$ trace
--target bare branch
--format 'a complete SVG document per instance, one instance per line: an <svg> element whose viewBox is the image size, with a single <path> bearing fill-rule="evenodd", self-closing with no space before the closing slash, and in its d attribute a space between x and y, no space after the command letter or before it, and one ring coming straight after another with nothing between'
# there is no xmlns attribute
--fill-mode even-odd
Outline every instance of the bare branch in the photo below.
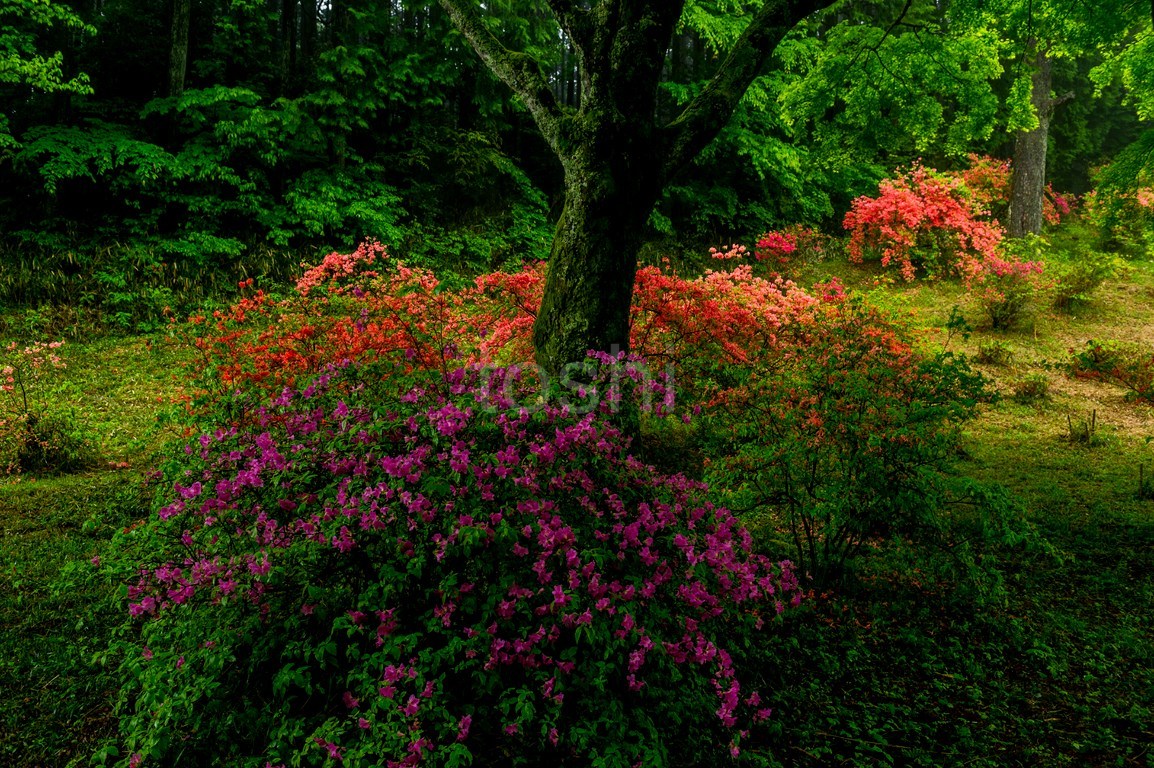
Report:
<svg viewBox="0 0 1154 768"><path fill-rule="evenodd" d="M468 41L485 64L522 99L543 135L555 152L559 152L561 141L561 126L564 115L537 61L529 55L508 49L489 31L472 0L439 0L440 4L460 32Z"/></svg>
<svg viewBox="0 0 1154 768"><path fill-rule="evenodd" d="M832 0L766 0L730 52L717 74L672 123L665 127L665 160L662 171L662 183L667 182L713 140L728 120L754 79L759 75L781 39L799 22L816 11L832 4Z"/></svg>

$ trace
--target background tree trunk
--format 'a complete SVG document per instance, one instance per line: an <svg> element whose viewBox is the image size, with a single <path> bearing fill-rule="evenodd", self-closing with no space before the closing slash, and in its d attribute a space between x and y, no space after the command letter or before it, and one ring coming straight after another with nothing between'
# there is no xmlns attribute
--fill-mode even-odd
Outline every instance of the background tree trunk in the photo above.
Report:
<svg viewBox="0 0 1154 768"><path fill-rule="evenodd" d="M1030 47L1034 49L1034 72L1032 78L1032 103L1037 115L1038 125L1034 130L1019 132L1015 139L1012 185L1009 214L1008 233L1014 238L1041 232L1043 222L1043 201L1046 179L1046 162L1050 120L1056 103L1051 96L1052 78L1052 63L1045 50L1035 41L1031 41Z"/></svg>
<svg viewBox="0 0 1154 768"><path fill-rule="evenodd" d="M169 76L169 95L174 96L180 95L184 91L188 59L192 0L173 0L173 8Z"/></svg>
<svg viewBox="0 0 1154 768"><path fill-rule="evenodd" d="M317 0L302 0L300 12L300 46L298 60L298 70L302 82L307 83L311 81L313 64L316 51L317 29Z"/></svg>
<svg viewBox="0 0 1154 768"><path fill-rule="evenodd" d="M298 29L296 0L282 0L281 7L279 30L279 84L281 95L287 95L293 90L293 82L297 67L297 35Z"/></svg>

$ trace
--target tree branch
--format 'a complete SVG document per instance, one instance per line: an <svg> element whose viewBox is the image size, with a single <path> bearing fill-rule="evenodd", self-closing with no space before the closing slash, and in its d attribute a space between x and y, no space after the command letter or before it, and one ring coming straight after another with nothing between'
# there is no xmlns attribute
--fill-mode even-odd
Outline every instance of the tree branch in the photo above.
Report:
<svg viewBox="0 0 1154 768"><path fill-rule="evenodd" d="M589 9L585 8L581 0L547 0L548 5L580 53L586 52L592 40L592 29Z"/></svg>
<svg viewBox="0 0 1154 768"><path fill-rule="evenodd" d="M905 18L912 6L914 0L907 0L898 15L894 20L884 31L882 36L875 45L871 47L873 53L878 53L881 47L898 25L903 22ZM847 71L852 71L864 50L858 50L847 67Z"/></svg>
<svg viewBox="0 0 1154 768"><path fill-rule="evenodd" d="M665 160L662 170L662 184L666 183L714 139L728 120L754 79L759 75L781 39L802 20L812 13L832 4L832 0L767 0L743 33L714 77L673 122L661 130L665 137Z"/></svg>
<svg viewBox="0 0 1154 768"><path fill-rule="evenodd" d="M489 31L472 0L438 0L456 27L471 45L485 64L523 100L544 137L554 151L560 153L563 113L537 61L529 55L508 49ZM560 2L550 4L569 5L573 3Z"/></svg>

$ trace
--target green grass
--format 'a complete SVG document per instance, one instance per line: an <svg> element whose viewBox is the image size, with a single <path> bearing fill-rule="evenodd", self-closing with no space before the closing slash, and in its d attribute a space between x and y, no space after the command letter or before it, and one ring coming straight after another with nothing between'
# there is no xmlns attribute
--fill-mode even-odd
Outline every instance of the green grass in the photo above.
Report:
<svg viewBox="0 0 1154 768"><path fill-rule="evenodd" d="M769 743L779 763L791 766L1154 766L1154 502L1137 499L1139 464L1154 475L1154 408L1128 401L1123 390L1099 383L1070 380L1060 368L1071 350L1091 338L1154 343L1154 267L1137 263L1129 276L1103 285L1094 301L1067 314L1042 305L1031 320L1011 332L983 330L979 314L956 282L875 285L878 270L829 260L814 266L802 282L838 275L847 285L871 291L874 301L906 314L930 349L946 344L945 324L956 304L976 331L949 341L950 349L974 356L981 341L999 340L1014 352L1008 365L979 365L1006 397L968 425L960 473L1006 485L1023 501L1030 521L1054 550L978 542L980 568L963 569L944 551L909 545L886 548L861 565L838 592L813 596L783 632L780 669L765 672L775 711ZM103 555L111 532L145 514L139 480L170 433L156 430L156 413L179 392L180 353L154 337L84 339L68 346L70 368L54 397L77 407L95 440L96 465L84 472L67 476L0 479L0 766L88 765L93 750L114 735L115 672L100 659L125 610L115 589L92 578L91 558ZM1097 446L1070 443L1066 420L1084 418L1093 410L1101 424ZM1015 383L1032 375L1048 378L1051 396L1028 404L1009 399ZM0 326L17 333L20 323Z"/></svg>
<svg viewBox="0 0 1154 768"><path fill-rule="evenodd" d="M84 472L53 477L0 477L0 692L0 765L41 766L65 765L74 759L85 765L96 746L114 732L111 708L118 685L112 670L101 666L95 659L106 648L111 631L121 623L123 607L114 592L93 583L91 559L104 553L112 529L146 513L141 504L141 476L163 436L157 429L158 398L168 400L175 392L176 352L145 338L105 338L64 348L68 367L50 395L50 402L75 406L94 442L94 467Z"/></svg>
<svg viewBox="0 0 1154 768"><path fill-rule="evenodd" d="M1138 500L1139 465L1154 468L1154 407L1129 401L1119 387L1069 379L1063 370L1070 351L1090 339L1115 339L1141 343L1154 352L1154 265L1138 262L1126 277L1103 284L1090 304L1062 313L1041 302L1032 318L1010 332L982 329L980 313L957 283L892 283L876 289L877 268L839 263L818 265L806 281L836 274L845 284L872 291L875 302L907 314L930 348L942 348L951 307L957 305L974 330L967 338L953 337L948 348L974 356L980 343L998 340L1014 353L1009 365L978 365L1005 397L968 426L960 472L975 479L1004 484L1025 504L1028 518L1057 554L991 547L982 555L985 584L953 578L935 553L908 547L889 551L861 567L856 581L836 594L810 602L810 615L800 618L783 681L789 689L778 712L784 729L777 743L785 765L1064 766L1154 766L1154 502ZM1015 383L1033 375L1047 378L1051 396L1026 405L1011 400ZM1096 410L1099 427L1093 447L1068 441L1068 418L1076 424Z"/></svg>

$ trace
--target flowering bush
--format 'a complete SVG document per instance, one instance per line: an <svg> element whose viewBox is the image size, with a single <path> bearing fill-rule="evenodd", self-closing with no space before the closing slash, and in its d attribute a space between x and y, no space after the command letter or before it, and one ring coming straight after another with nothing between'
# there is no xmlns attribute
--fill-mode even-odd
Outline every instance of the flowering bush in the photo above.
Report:
<svg viewBox="0 0 1154 768"><path fill-rule="evenodd" d="M1076 199L1072 196L1057 192L1053 189L1052 184L1047 183L1043 199L1043 217L1048 225L1057 226L1061 221L1072 213Z"/></svg>
<svg viewBox="0 0 1154 768"><path fill-rule="evenodd" d="M1154 356L1149 351L1109 341L1101 342L1090 340L1082 351L1071 350L1070 373L1077 377L1099 380L1126 388L1133 399L1154 405Z"/></svg>
<svg viewBox="0 0 1154 768"><path fill-rule="evenodd" d="M988 259L980 284L975 291L976 298L987 316L992 328L1001 330L1013 327L1030 308L1037 295L1045 287L1038 277L1045 271L1042 261L1024 261L1012 256L1006 258L995 256Z"/></svg>
<svg viewBox="0 0 1154 768"><path fill-rule="evenodd" d="M973 154L969 154L969 167L946 175L960 181L975 211L985 211L992 217L1000 220L1007 213L1012 185L1011 161Z"/></svg>
<svg viewBox="0 0 1154 768"><path fill-rule="evenodd" d="M270 392L322 371L329 364L343 360L371 360L404 356L410 368L449 370L466 350L456 350L453 339L469 340L478 335L458 309L463 297L446 290L432 273L389 261L382 245L367 242L350 254L331 254L319 266L309 269L297 284L297 295L278 301L258 289L228 309L193 317L183 329L201 355L196 365L196 380L214 396L230 393L236 387L258 386ZM369 268L380 261L383 272ZM251 288L251 281L245 281L241 289Z"/></svg>
<svg viewBox="0 0 1154 768"><path fill-rule="evenodd" d="M83 437L66 413L52 410L46 397L54 374L67 367L60 353L63 341L35 342L25 345L13 341L0 348L0 464L6 472L65 471L81 468L88 460L88 448Z"/></svg>
<svg viewBox="0 0 1154 768"><path fill-rule="evenodd" d="M769 261L774 264L783 266L789 263L790 257L797 249L798 245L796 236L787 233L772 231L762 234L758 240L755 254L758 261Z"/></svg>
<svg viewBox="0 0 1154 768"><path fill-rule="evenodd" d="M779 354L761 358L754 367L720 366L713 373L723 394L707 415L713 447L706 479L737 508L758 510L758 532L793 550L793 560L813 583L830 583L866 547L892 539L895 535L914 536L935 528L940 513L946 458L959 437L954 425L973 416L984 391L983 380L961 359L946 355L928 359L916 354L908 338L879 312L831 284L824 287L822 303L810 307L810 320L784 326L778 334Z"/></svg>
<svg viewBox="0 0 1154 768"><path fill-rule="evenodd" d="M695 433L719 488L738 487L741 462L772 461L765 471L801 471L774 452L774 445L793 445L798 463L818 457L825 469L810 481L808 496L790 508L794 525L806 524L831 552L806 570L821 579L826 558L841 563L860 548L863 535L879 535L885 527L850 520L854 507L842 508L837 523L817 524L802 515L825 515L825 499L837 492L851 498L891 497L900 484L873 484L877 477L853 469L858 446L821 426L830 418L818 412L812 421L792 416L814 412L813 397L836 408L842 394L835 385L846 377L893 376L896 382L890 390L876 389L868 412L889 415L859 426L877 438L882 463L907 444L896 411L926 409L940 415L923 422L923 438L908 445L911 452L928 451L919 460L926 473L942 463L936 447L952 422L970 413L956 404L977 397L965 372L918 357L896 327L880 313L853 302L837 280L818 286L818 299L780 277L759 277L753 263L739 263L749 252L737 244L724 253L727 268L688 278L652 265L638 270L632 311L631 348L656 368L667 368L676 378L680 403L704 415ZM424 368L441 371L450 363L529 360L531 324L543 290L544 267L534 264L512 274L495 273L479 277L472 287L438 291L432 275L410 288L377 259L373 284L348 290L338 281L310 286L309 294L278 303L277 312L347 329L348 342L296 346L306 363L299 370L317 370L347 358L394 360L402 373ZM243 347L223 345L209 335L199 342L210 354L205 370L247 370ZM935 410L923 401L922 379L939 382L933 397L953 397L950 408ZM284 330L304 321L277 317L271 336L260 343L281 349ZM286 379L254 376L245 380L275 395ZM249 312L243 332L259 338L270 332L247 322L259 317ZM646 427L647 438L670 435L655 422ZM782 526L789 527L781 507L769 505ZM826 349L819 365L807 350ZM878 501L856 509L882 509ZM410 331L420 317L424 330ZM449 339L451 352L437 351ZM816 557L799 549L794 556Z"/></svg>
<svg viewBox="0 0 1154 768"><path fill-rule="evenodd" d="M769 714L758 693L741 681L734 654L766 643L770 622L800 594L792 568L751 552L751 537L729 512L705 501L704 487L681 476L666 475L627 456L627 440L605 417L630 387L612 388L609 370L627 383L639 376L630 361L600 356L601 374L574 394L596 405L587 410L537 400L513 369L462 368L441 377L383 363L335 368L303 387L287 387L254 407L249 424L209 430L176 454L159 480L158 513L120 536L121 571L132 575L127 599L140 639L125 648L122 728L130 765L360 765L565 764L595 759L612 765L703 763L738 754L750 728Z"/></svg>
<svg viewBox="0 0 1154 768"><path fill-rule="evenodd" d="M1000 225L982 218L989 213L978 205L984 197L971 194L959 179L941 174L916 163L912 168L880 183L877 198L858 197L842 223L850 233L849 253L851 261L859 263L869 254L878 254L883 266L896 266L905 280L913 280L919 269L930 275L951 274L972 282L981 272L984 260L995 255L1003 234Z"/></svg>

